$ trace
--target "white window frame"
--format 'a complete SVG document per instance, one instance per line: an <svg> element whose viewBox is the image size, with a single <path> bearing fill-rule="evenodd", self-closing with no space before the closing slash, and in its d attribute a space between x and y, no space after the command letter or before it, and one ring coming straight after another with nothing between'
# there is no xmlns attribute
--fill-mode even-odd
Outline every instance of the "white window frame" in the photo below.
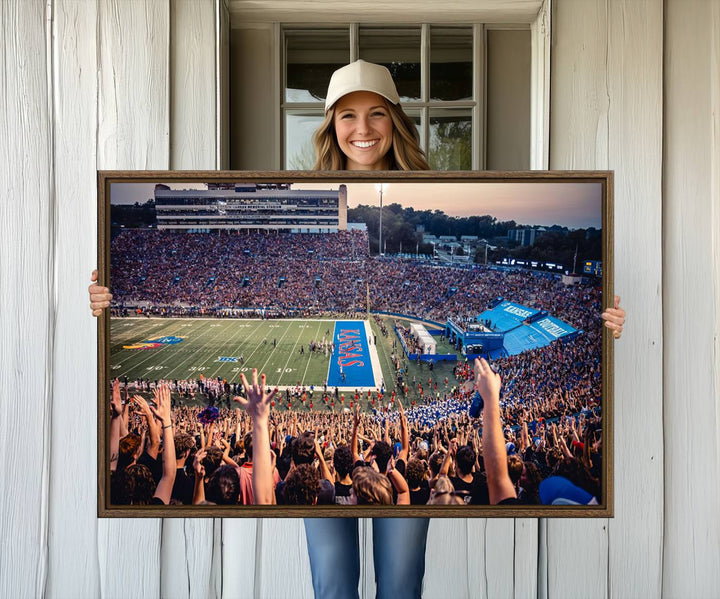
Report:
<svg viewBox="0 0 720 599"><path fill-rule="evenodd" d="M549 166L550 86L551 0L543 0L535 19L526 23L531 32L531 129L530 168L536 170L547 170ZM482 77L475 75L473 83L473 97L483 99L473 107L473 169L484 169L486 161L484 154L486 123L485 80L485 45L486 27L476 22L474 26L473 61L482 61L483 67ZM284 51L283 28L278 21L261 14L252 20L273 21L274 54L273 59L276 74L273 93L273 103L275 114L275 121L278 125L274 157L276 168L282 168L285 159L284 82ZM350 60L357 59L358 23L329 22L326 27L348 26L350 30ZM322 27L287 20L285 28L292 29L303 27L317 29ZM244 15L239 11L234 11L231 2L231 17L236 20ZM482 43L475 37L480 27L482 31ZM423 144L427 138L427 130L423 124ZM438 21L437 26L447 24Z"/></svg>
<svg viewBox="0 0 720 599"><path fill-rule="evenodd" d="M432 24L420 24L421 97L419 101L404 102L403 106L410 115L420 114L420 128L421 146L427 153L430 133L430 113L432 109L459 108L469 112L472 125L471 143L472 151L471 170L480 170L484 168L485 162L484 150L485 146L485 49L486 45L485 26L481 24L452 24L448 23ZM446 101L430 101L430 39L432 26L443 27L461 27L471 30L473 47L472 51L473 69L472 100ZM317 110L319 103L286 102L284 91L286 87L286 32L305 31L316 31L345 28L349 29L350 57L351 62L359 58L359 34L360 28L388 29L410 27L418 28L418 24L385 24L353 23L349 24L334 23L321 25L289 24L281 27L278 46L281 56L279 77L280 85L280 164L286 165L286 113L292 110Z"/></svg>

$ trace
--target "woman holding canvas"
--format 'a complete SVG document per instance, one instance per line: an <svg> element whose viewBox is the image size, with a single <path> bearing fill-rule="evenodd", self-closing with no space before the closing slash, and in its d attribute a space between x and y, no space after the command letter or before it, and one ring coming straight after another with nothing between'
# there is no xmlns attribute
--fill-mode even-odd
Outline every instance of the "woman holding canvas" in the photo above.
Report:
<svg viewBox="0 0 720 599"><path fill-rule="evenodd" d="M384 67L359 60L339 69L331 77L325 104L325 119L313 137L316 153L315 170L409 170L428 170L429 166L419 143L419 138L414 124L401 108L398 93L389 71ZM420 598L425 565L425 552L429 518L373 518L373 545L377 598ZM360 550L357 518L307 518L305 524L315 597L336 599L357 598L360 569ZM515 497L513 486L508 484L506 459L503 445L496 461L498 472L493 504ZM476 365L476 388L483 388L492 398L499 389L499 379L484 363ZM605 311L601 317L617 339L621 336L625 315L616 296L614 307ZM89 288L91 308L95 317L110 305L111 296L108 289L93 283ZM91 280L98 280L96 270ZM255 400L262 401L262 392Z"/></svg>

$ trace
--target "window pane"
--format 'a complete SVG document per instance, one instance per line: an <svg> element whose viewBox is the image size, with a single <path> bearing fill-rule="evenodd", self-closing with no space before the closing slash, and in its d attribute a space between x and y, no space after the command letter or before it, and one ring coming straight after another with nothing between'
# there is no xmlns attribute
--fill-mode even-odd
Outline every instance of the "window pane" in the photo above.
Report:
<svg viewBox="0 0 720 599"><path fill-rule="evenodd" d="M421 99L421 52L420 48L421 36L421 30L417 27L412 28L382 29L360 28L359 35L359 57L364 60L386 66L390 71L392 75L402 102Z"/></svg>
<svg viewBox="0 0 720 599"><path fill-rule="evenodd" d="M430 167L434 170L470 170L472 166L471 116L469 110L436 109L430 111L430 120L429 124L430 138L428 155Z"/></svg>
<svg viewBox="0 0 720 599"><path fill-rule="evenodd" d="M472 84L473 80L472 62L473 58L473 37L471 28L441 28L431 27L430 56L430 100L450 101L459 100L471 100L473 96Z"/></svg>
<svg viewBox="0 0 720 599"><path fill-rule="evenodd" d="M285 36L286 50L286 79L285 102L307 102L324 101L332 72L350 62L349 29L339 30L307 31L288 31Z"/></svg>
<svg viewBox="0 0 720 599"><path fill-rule="evenodd" d="M421 124L421 114L419 109L411 109L404 108L404 111L410 118L414 123L418 133L420 140L420 147L423 148L425 147L425 141L423 138L423 132Z"/></svg>
<svg viewBox="0 0 720 599"><path fill-rule="evenodd" d="M315 160L315 152L311 137L323 120L323 113L295 112L286 114L285 123L285 169L292 170L312 170Z"/></svg>

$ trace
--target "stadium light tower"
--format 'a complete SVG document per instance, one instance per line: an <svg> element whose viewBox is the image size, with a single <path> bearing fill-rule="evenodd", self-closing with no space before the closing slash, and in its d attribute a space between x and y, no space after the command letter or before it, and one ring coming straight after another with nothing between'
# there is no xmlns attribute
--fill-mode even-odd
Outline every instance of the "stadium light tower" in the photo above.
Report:
<svg viewBox="0 0 720 599"><path fill-rule="evenodd" d="M376 183L375 188L377 192L378 190L380 201L380 205L379 228L379 255L383 255L382 244L382 217L383 197L383 193L388 190L389 184L387 183Z"/></svg>

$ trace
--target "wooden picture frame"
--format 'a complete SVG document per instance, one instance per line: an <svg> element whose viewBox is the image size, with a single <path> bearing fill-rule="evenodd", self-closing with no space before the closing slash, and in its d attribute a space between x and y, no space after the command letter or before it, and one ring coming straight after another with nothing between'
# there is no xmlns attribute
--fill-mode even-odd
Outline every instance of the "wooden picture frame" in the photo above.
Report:
<svg viewBox="0 0 720 599"><path fill-rule="evenodd" d="M613 173L609 171L530 172L232 172L232 171L98 171L98 281L113 293L113 316L107 311L98 319L98 515L101 517L613 517L613 338L602 325L599 312L613 304ZM461 381L451 379L448 361L454 351L461 372L466 358L479 353L501 363L509 443L519 438L533 449L550 451L552 424L568 437L568 453L587 459L584 445L601 446L593 504L573 503L586 496L546 489L545 495L566 505L120 505L111 503L110 409L111 379L127 376L128 395L143 391L132 382L162 375L175 382L174 400L181 405L196 389L198 398L186 400L196 404L210 394L224 403L242 368L252 369L253 352L272 365L272 353L305 368L305 399L294 411L302 419L353 420L346 412L357 388L367 425L397 418L394 403L415 376L416 382L405 397L413 431L428 438L426 428L449 421L448 438L472 436L470 423L466 426L468 399L453 397ZM271 331L256 332L244 350L241 343L203 350L190 340L206 333L211 339L251 338L225 328L253 322L259 326L280 326L298 342L304 333L287 332L298 323L361 322L368 337L341 357L339 330L313 338L313 357L278 344L267 347ZM443 240L427 220L425 235L413 218L428 209L439 225L455 227ZM348 391L347 403L320 406L323 384ZM299 377L297 372L268 373L268 386L295 387L285 376ZM419 388L416 377L438 371L428 390ZM364 362L362 373L346 370L352 366L342 359ZM308 386L312 384L317 404L306 406ZM375 217L386 215L381 242ZM472 226L487 235L455 234ZM175 332L181 324L189 331L187 342ZM364 214L366 228L347 216ZM567 354L585 360L569 366ZM278 420L288 408L277 403ZM382 321L389 336L384 338L377 322ZM392 363L403 370L402 384ZM383 385L381 396L368 390ZM196 419L199 406L188 409ZM426 297L424 279L432 289ZM416 247L407 247L408 234ZM229 264L227 273L216 265Z"/></svg>

